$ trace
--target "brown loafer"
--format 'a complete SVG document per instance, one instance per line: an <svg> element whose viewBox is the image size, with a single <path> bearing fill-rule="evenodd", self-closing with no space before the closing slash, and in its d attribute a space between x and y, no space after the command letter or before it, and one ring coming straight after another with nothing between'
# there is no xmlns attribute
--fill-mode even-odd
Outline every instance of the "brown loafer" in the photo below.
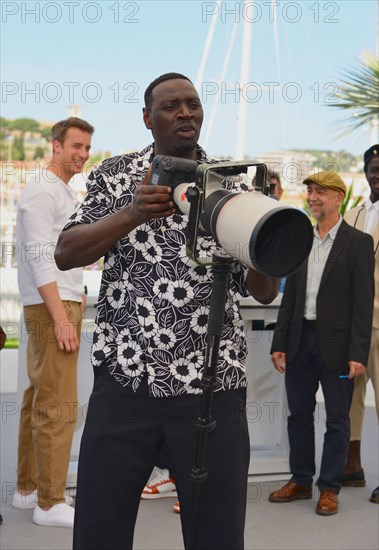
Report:
<svg viewBox="0 0 379 550"><path fill-rule="evenodd" d="M319 499L316 508L316 514L327 516L336 514L338 511L338 497L336 493L332 490L321 490Z"/></svg>
<svg viewBox="0 0 379 550"><path fill-rule="evenodd" d="M298 484L293 482L289 482L280 489L273 492L269 495L269 502L290 502L299 499L312 499L312 487L304 486Z"/></svg>

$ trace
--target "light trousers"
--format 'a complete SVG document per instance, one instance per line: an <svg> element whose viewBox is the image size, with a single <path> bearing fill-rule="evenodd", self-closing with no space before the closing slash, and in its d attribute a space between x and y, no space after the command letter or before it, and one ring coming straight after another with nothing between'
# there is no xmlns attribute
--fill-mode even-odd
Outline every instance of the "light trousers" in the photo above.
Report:
<svg viewBox="0 0 379 550"><path fill-rule="evenodd" d="M69 353L59 349L55 335L53 320L44 303L24 307L24 317L28 335L27 354L27 366L30 385L24 392L19 428L17 485L19 490L31 491L37 488L38 506L48 507L63 502L73 434L77 418L77 365L78 351ZM80 339L82 312L80 303L71 301L62 301L70 321L77 329L78 338Z"/></svg>
<svg viewBox="0 0 379 550"><path fill-rule="evenodd" d="M372 328L370 351L368 363L366 371L363 375L359 376L354 379L354 390L352 403L350 411L350 423L351 429L350 440L352 441L361 440L362 436L363 425L365 409L365 405L366 387L369 380L371 380L374 390L376 409L377 415L379 420L379 328Z"/></svg>

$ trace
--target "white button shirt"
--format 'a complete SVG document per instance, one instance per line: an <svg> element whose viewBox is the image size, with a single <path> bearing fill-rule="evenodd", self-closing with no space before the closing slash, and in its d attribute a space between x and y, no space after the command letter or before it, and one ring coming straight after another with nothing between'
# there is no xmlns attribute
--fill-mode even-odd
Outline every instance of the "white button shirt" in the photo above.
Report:
<svg viewBox="0 0 379 550"><path fill-rule="evenodd" d="M304 317L308 320L316 320L316 302L321 280L326 263L338 230L342 222L342 217L340 216L339 220L335 226L321 239L318 234L317 225L314 228L314 239L312 249L308 259L307 282L306 289L305 310Z"/></svg>
<svg viewBox="0 0 379 550"><path fill-rule="evenodd" d="M17 242L18 282L21 301L24 306L44 303L37 288L52 282L57 282L60 299L81 302L83 293L83 278L82 267L63 272L57 268L54 258L55 247L60 233L75 208L76 192L50 171L41 171L27 184L18 203L16 227Z"/></svg>

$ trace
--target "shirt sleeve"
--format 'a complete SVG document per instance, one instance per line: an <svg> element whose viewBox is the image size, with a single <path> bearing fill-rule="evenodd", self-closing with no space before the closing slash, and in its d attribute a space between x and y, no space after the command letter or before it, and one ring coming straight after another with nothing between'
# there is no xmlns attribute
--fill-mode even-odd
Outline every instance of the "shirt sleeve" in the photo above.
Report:
<svg viewBox="0 0 379 550"><path fill-rule="evenodd" d="M232 273L232 280L236 291L241 297L245 297L250 296L249 292L246 285L246 280L249 268L241 263L237 265L236 271Z"/></svg>
<svg viewBox="0 0 379 550"><path fill-rule="evenodd" d="M134 191L136 186L142 179L148 168L148 161L145 167L145 171L141 170L142 166L140 166L132 154L131 156L125 155L116 156L105 160L95 169L89 175L86 186L87 190L84 200L78 206L66 225L65 224L64 230L76 224L93 223L103 219L126 205L131 203L134 197Z"/></svg>
<svg viewBox="0 0 379 550"><path fill-rule="evenodd" d="M67 223L64 227L63 230L67 229L73 225L86 223L87 224L98 221L108 216L113 210L113 203L111 194L107 191L106 178L101 166L89 174L86 186L87 190L84 200L77 207Z"/></svg>
<svg viewBox="0 0 379 550"><path fill-rule="evenodd" d="M20 208L21 223L27 240L23 243L25 254L24 258L31 270L37 288L56 280L55 271L54 253L55 245L53 234L54 222L56 214L56 202L54 196L49 192L45 190L32 193L27 197Z"/></svg>

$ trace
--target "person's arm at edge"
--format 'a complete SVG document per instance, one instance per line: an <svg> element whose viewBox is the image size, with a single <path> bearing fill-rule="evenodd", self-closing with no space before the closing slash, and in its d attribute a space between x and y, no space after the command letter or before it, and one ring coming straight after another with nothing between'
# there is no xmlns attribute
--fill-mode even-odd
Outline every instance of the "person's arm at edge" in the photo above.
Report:
<svg viewBox="0 0 379 550"><path fill-rule="evenodd" d="M364 373L368 363L363 358L365 354L364 350L369 348L371 337L373 307L375 290L374 281L374 251L373 240L371 235L366 234L357 250L357 256L355 264L353 300L351 320L351 336L349 354L349 379Z"/></svg>
<svg viewBox="0 0 379 550"><path fill-rule="evenodd" d="M289 326L291 321L295 298L295 278L293 274L286 279L286 285L279 310L270 351L272 362L276 370L282 374L286 372L287 352L286 354Z"/></svg>

